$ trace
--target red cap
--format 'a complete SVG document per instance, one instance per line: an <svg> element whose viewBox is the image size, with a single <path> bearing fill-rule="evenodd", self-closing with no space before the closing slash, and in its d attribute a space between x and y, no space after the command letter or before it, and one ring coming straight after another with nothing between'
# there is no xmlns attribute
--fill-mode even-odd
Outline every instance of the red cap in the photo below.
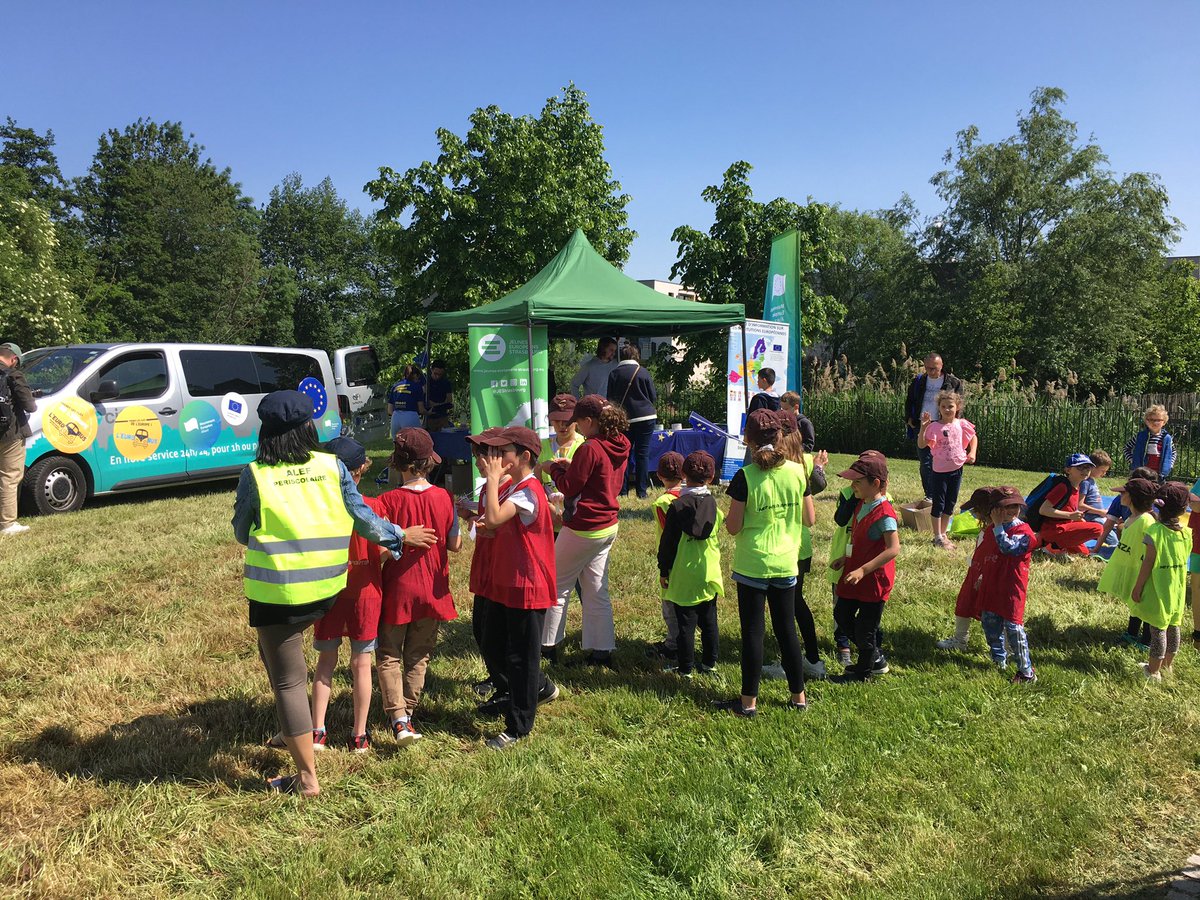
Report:
<svg viewBox="0 0 1200 900"><path fill-rule="evenodd" d="M759 447L769 444L773 444L780 434L780 421L775 412L763 408L752 412L748 415L744 432L744 436L747 442Z"/></svg>
<svg viewBox="0 0 1200 900"><path fill-rule="evenodd" d="M687 481L708 483L712 481L716 473L715 460L710 454L701 450L691 452L683 462L682 471Z"/></svg>
<svg viewBox="0 0 1200 900"><path fill-rule="evenodd" d="M882 483L888 481L888 469L886 457L878 451L865 451L859 455L858 459L845 470L839 473L839 477L851 480L855 480L861 477L878 480Z"/></svg>
<svg viewBox="0 0 1200 900"><path fill-rule="evenodd" d="M561 393L554 396L550 402L549 421L570 422L578 400L575 395L567 393Z"/></svg>
<svg viewBox="0 0 1200 900"><path fill-rule="evenodd" d="M667 479L677 481L682 479L684 459L683 455L675 451L666 451L660 458L657 465L656 472L661 479Z"/></svg>
<svg viewBox="0 0 1200 900"><path fill-rule="evenodd" d="M530 451L536 459L541 453L543 448L542 441L536 432L526 427L509 427L502 430L502 436L506 438L508 443L514 444L517 448Z"/></svg>
<svg viewBox="0 0 1200 900"><path fill-rule="evenodd" d="M495 427L485 429L485 430L477 435L471 435L466 438L468 442L477 446L485 446L502 447L513 443L505 434L506 429Z"/></svg>
<svg viewBox="0 0 1200 900"><path fill-rule="evenodd" d="M435 451L433 441L429 433L424 429L416 427L402 428L395 434L392 460L399 466L426 459L432 460L435 464L441 462L441 458Z"/></svg>
<svg viewBox="0 0 1200 900"><path fill-rule="evenodd" d="M578 400L569 421L574 421L580 418L598 418L602 410L609 404L606 398L598 394L590 394Z"/></svg>
<svg viewBox="0 0 1200 900"><path fill-rule="evenodd" d="M977 511L986 514L994 507L995 496L998 489L994 487L981 487L974 490L970 497L960 508L964 511Z"/></svg>
<svg viewBox="0 0 1200 900"><path fill-rule="evenodd" d="M1006 485L994 488L993 502L992 504L993 508L999 508L1005 506L1016 505L1025 506L1025 498L1021 491L1014 486Z"/></svg>

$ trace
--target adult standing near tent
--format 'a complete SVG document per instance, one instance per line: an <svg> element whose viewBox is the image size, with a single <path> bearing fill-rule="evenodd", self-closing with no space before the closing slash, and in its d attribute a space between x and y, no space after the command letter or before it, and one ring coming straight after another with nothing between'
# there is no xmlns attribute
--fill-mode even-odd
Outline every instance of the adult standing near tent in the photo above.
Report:
<svg viewBox="0 0 1200 900"><path fill-rule="evenodd" d="M391 434L393 438L403 428L422 427L422 421L427 412L424 377L419 366L410 363L405 365L401 379L392 384L387 393L387 407L391 420Z"/></svg>
<svg viewBox="0 0 1200 900"><path fill-rule="evenodd" d="M595 355L581 365L580 369L572 379L570 385L570 392L578 396L585 396L594 394L603 396L607 392L609 377L618 364L616 358L618 343L614 337L604 337L599 340Z"/></svg>
<svg viewBox="0 0 1200 900"><path fill-rule="evenodd" d="M454 383L448 378L446 361L436 358L430 365L428 381L425 386L425 400L426 406L425 429L430 432L440 431L449 425L454 403L453 395Z"/></svg>
<svg viewBox="0 0 1200 900"><path fill-rule="evenodd" d="M639 498L647 498L650 481L649 462L649 444L658 419L655 405L657 397L652 377L640 363L640 352L635 344L629 343L620 351L621 361L608 377L607 394L609 401L622 407L629 420L629 438L632 445L631 465L627 466L623 494L627 494L633 486Z"/></svg>
<svg viewBox="0 0 1200 900"><path fill-rule="evenodd" d="M320 790L315 767L303 632L330 609L347 582L351 532L397 553L402 545L424 548L436 541L436 533L420 525L402 531L367 508L346 466L333 454L319 452L319 440L313 421L312 399L289 389L268 394L257 408L261 423L256 460L243 470L236 492L232 524L236 540L246 546L243 585L249 608L249 624L257 631L259 651L274 693L280 734L296 765L297 773L270 781L273 790L316 797Z"/></svg>
<svg viewBox="0 0 1200 900"><path fill-rule="evenodd" d="M908 389L905 405L907 435L910 440L916 441L922 414L928 412L932 421L939 418L936 396L940 390L953 391L961 396L964 392L961 380L945 371L942 357L936 353L931 353L924 359L924 371L913 380ZM929 499L932 495L933 485L932 450L918 448L920 475L925 498Z"/></svg>

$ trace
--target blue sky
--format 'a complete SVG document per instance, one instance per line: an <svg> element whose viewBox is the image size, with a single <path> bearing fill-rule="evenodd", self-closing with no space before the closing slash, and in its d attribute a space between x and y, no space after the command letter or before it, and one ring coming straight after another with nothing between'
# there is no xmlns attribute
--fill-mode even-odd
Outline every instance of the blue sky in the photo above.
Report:
<svg viewBox="0 0 1200 900"><path fill-rule="evenodd" d="M472 109L493 103L512 113L534 113L569 80L584 89L605 132L609 162L631 200L630 224L638 233L626 271L637 278L666 278L676 253L669 233L680 223L707 229L712 211L698 196L736 159L751 161L756 198L816 199L862 210L891 206L906 190L926 216L940 209L928 182L960 127L976 123L987 140L1009 136L1034 87L1053 84L1068 91L1067 115L1101 144L1115 172L1146 171L1160 175L1186 228L1175 252L1200 254L1200 118L1195 113L1200 82L1200 2L1048 2L632 3L370 3L8 3L4 13L4 52L0 57L0 115L57 135L59 159L68 177L85 171L101 131L144 117L179 120L260 204L285 174L296 170L311 184L328 175L351 204L370 207L360 188L384 164L402 170L434 155L438 126L462 133Z"/></svg>

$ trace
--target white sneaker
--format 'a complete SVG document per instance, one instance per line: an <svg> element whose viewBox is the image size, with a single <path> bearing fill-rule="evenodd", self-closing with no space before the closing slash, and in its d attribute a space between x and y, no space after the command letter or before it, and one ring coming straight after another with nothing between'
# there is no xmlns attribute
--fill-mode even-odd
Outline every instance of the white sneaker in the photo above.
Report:
<svg viewBox="0 0 1200 900"><path fill-rule="evenodd" d="M819 659L816 663L811 663L805 658L802 661L803 672L806 678L824 679L827 675L825 662Z"/></svg>
<svg viewBox="0 0 1200 900"><path fill-rule="evenodd" d="M1151 672L1147 663L1140 663L1145 678L1147 681L1161 683L1162 681L1162 677L1161 672Z"/></svg>
<svg viewBox="0 0 1200 900"><path fill-rule="evenodd" d="M935 641L935 645L938 649L945 650L966 650L968 645L968 641L961 641L954 636Z"/></svg>
<svg viewBox="0 0 1200 900"><path fill-rule="evenodd" d="M0 534L9 535L21 534L30 531L30 527L15 522L0 530Z"/></svg>

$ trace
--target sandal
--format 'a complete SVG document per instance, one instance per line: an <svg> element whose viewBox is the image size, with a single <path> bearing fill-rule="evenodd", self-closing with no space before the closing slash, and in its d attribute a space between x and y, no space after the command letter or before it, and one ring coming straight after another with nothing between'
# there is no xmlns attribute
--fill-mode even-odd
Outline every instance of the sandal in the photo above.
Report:
<svg viewBox="0 0 1200 900"><path fill-rule="evenodd" d="M274 778L267 781L267 791L284 794L300 794L300 780L299 775L287 775Z"/></svg>

